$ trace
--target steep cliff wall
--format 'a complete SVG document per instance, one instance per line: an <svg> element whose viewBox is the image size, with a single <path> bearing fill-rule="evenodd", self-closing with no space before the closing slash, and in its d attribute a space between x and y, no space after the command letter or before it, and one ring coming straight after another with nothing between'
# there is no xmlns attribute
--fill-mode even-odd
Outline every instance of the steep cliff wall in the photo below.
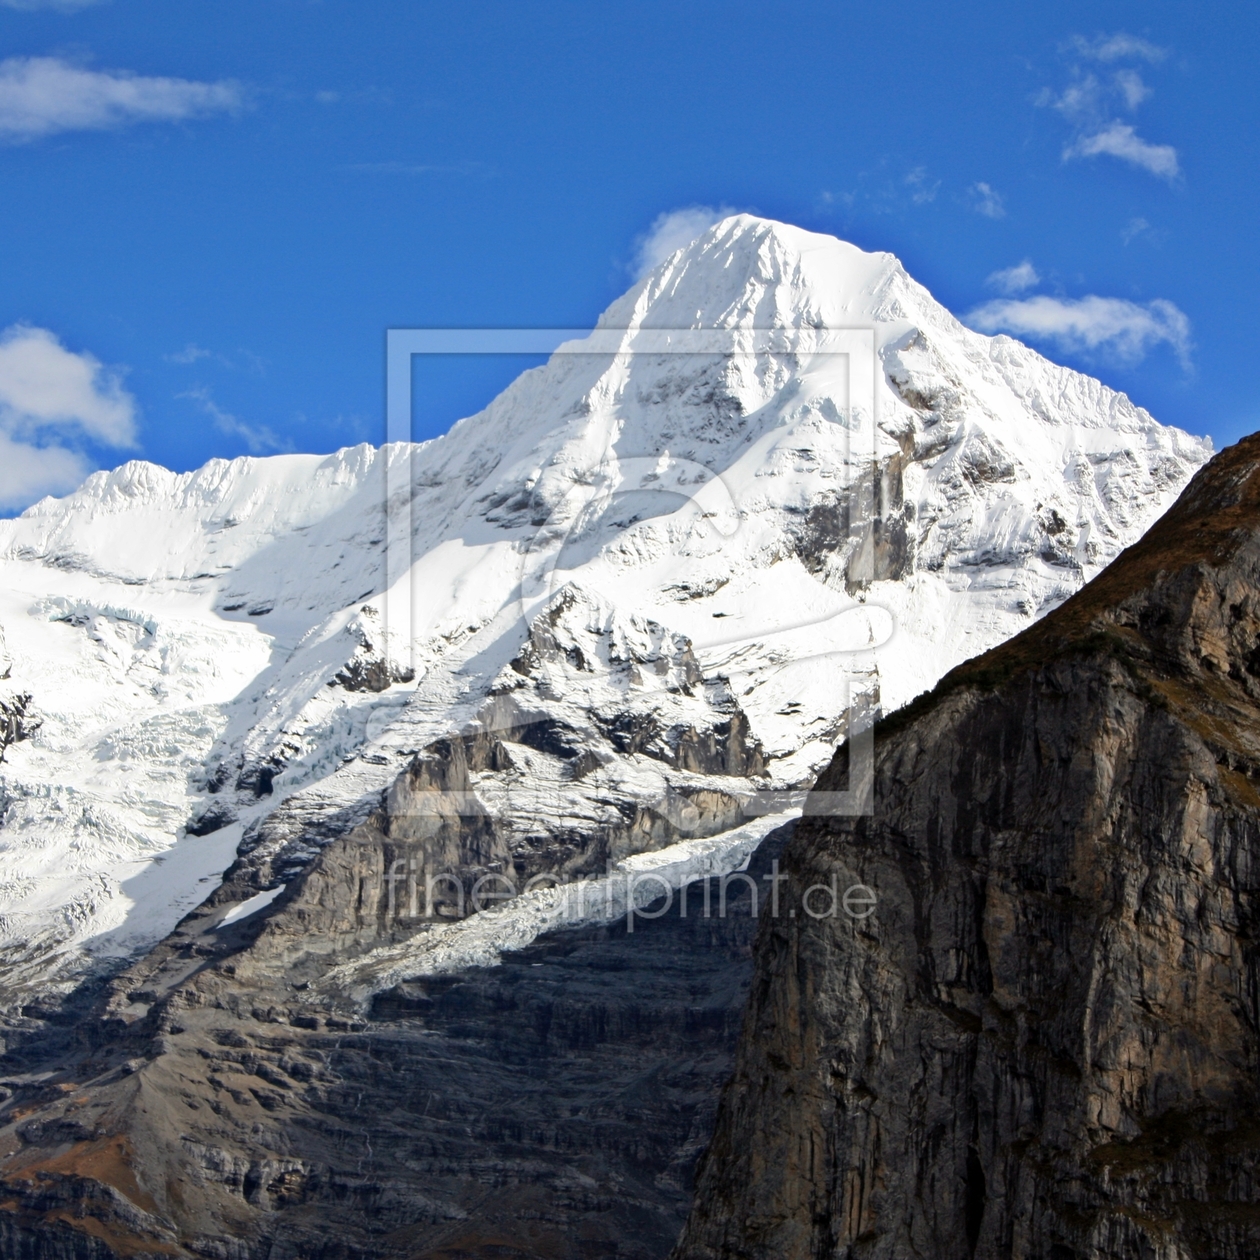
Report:
<svg viewBox="0 0 1260 1260"><path fill-rule="evenodd" d="M877 742L875 816L855 820L807 816L784 853L789 905L812 884L869 884L879 899L872 917L763 917L735 1077L727 1089L677 1260L715 1257L1078 1260L1236 1260L1260 1254L1260 792L1260 435L1225 451L1197 476L1166 518L1081 593L1025 634L949 674L933 692L884 724ZM838 761L818 787L843 786L844 769Z"/></svg>

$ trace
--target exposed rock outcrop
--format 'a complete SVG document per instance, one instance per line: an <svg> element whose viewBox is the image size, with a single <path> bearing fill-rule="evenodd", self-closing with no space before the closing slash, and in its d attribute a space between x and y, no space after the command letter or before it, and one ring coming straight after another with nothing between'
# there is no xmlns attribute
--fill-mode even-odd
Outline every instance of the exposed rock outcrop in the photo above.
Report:
<svg viewBox="0 0 1260 1260"><path fill-rule="evenodd" d="M1260 435L1217 456L1148 535L1063 607L1012 641L950 673L933 692L883 723L877 742L874 816L857 819L806 817L784 853L788 899L815 884L869 884L879 899L872 917L763 917L735 1076L726 1090L677 1260L972 1258L1026 1260L1239 1260L1260 1254L1260 597ZM846 770L838 760L818 787L842 787Z"/></svg>

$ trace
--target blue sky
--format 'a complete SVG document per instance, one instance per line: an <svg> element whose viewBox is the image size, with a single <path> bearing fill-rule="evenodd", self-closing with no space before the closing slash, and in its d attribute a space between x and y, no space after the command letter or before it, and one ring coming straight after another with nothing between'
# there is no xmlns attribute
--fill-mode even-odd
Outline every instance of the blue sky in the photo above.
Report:
<svg viewBox="0 0 1260 1260"><path fill-rule="evenodd" d="M743 208L892 252L951 309L988 328L1009 327L1056 358L1100 375L1163 419L1225 443L1260 426L1257 375L1258 19L1249 5L1110 3L1039 5L656 3L377 3L372 0L0 0L0 330L0 505L11 510L91 469L141 455L182 471L215 456L333 448L383 436L383 338L387 326L587 326L631 281L644 251L690 207ZM523 364L471 359L425 365L416 433L427 437L487 401Z"/></svg>

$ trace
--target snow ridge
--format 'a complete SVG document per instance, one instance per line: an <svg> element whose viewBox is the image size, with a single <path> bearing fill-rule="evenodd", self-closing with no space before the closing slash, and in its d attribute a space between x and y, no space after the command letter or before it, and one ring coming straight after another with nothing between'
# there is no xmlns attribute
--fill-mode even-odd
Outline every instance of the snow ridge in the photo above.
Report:
<svg viewBox="0 0 1260 1260"><path fill-rule="evenodd" d="M876 690L885 709L900 706L960 661L1005 639L1062 601L1150 526L1210 453L1210 444L1164 425L1100 382L1053 364L1014 340L971 333L907 274L895 257L743 214L726 219L663 263L604 312L598 328L620 331L622 353L554 356L441 438L424 444L224 461L181 475L136 460L0 525L0 615L9 687L31 695L43 724L0 764L0 986L16 996L60 984L146 948L215 888L240 848L260 890L294 877L336 830L373 809L416 755L454 731L492 731L505 752L494 766L473 767L468 786L521 869L541 858L563 866L574 836L600 833L615 858L748 826L740 804L762 789L806 786L840 737L851 685ZM854 498L865 476L850 453L840 369L808 350L813 329L875 325L880 364L875 505ZM391 643L385 619L386 466L410 460L414 540L412 644ZM643 329L790 329L797 348L760 356L631 354ZM527 573L541 542L551 549L550 584L532 598ZM870 548L875 580L853 580L855 548Z"/></svg>

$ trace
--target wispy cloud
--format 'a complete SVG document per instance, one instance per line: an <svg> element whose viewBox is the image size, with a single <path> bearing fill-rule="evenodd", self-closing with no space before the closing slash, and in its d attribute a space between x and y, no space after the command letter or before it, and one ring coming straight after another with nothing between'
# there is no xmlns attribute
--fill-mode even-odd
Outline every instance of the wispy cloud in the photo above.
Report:
<svg viewBox="0 0 1260 1260"><path fill-rule="evenodd" d="M979 182L972 185L967 192L972 209L983 216L994 219L1004 218L1006 212L1003 198L991 185L985 182Z"/></svg>
<svg viewBox="0 0 1260 1260"><path fill-rule="evenodd" d="M400 175L425 175L438 174L487 177L495 174L494 167L479 161L468 160L455 163L419 163L399 161L388 161L348 164L341 169L364 173Z"/></svg>
<svg viewBox="0 0 1260 1260"><path fill-rule="evenodd" d="M1045 89L1037 99L1039 104L1052 107L1071 123L1076 135L1063 149L1064 161L1103 156L1115 158L1172 183L1182 175L1178 153L1172 145L1152 143L1140 137L1134 124L1116 115L1134 113L1153 91L1136 68L1116 64L1123 61L1141 61L1153 66L1163 62L1168 52L1141 38L1119 33L1087 40L1078 36L1067 46L1077 59L1071 70L1072 80L1060 93ZM1096 68L1086 67L1089 62L1096 63Z"/></svg>
<svg viewBox="0 0 1260 1260"><path fill-rule="evenodd" d="M1138 216L1130 219L1120 233L1123 244L1127 246L1137 239L1143 239L1149 244L1157 247L1163 244L1168 236L1167 230L1154 227L1145 217Z"/></svg>
<svg viewBox="0 0 1260 1260"><path fill-rule="evenodd" d="M1123 70L1117 72L1113 77L1113 83L1123 99L1127 108L1132 111L1152 94L1152 90L1144 81L1138 72L1130 70Z"/></svg>
<svg viewBox="0 0 1260 1260"><path fill-rule="evenodd" d="M860 206L869 213L902 217L926 211L937 203L939 195L946 182L932 173L928 166L920 164L907 168L895 158L883 157L873 170L853 172L853 186L845 190L826 189L819 193L814 209L820 213L841 209L851 211ZM956 204L961 197L972 210L990 217L1001 217L1006 213L1001 194L989 184L977 183L965 189L959 188L951 195Z"/></svg>
<svg viewBox="0 0 1260 1260"><path fill-rule="evenodd" d="M233 354L227 354L189 342L183 349L162 356L165 362L181 366L189 366L205 361L231 371L246 371L258 376L266 376L267 361L260 356L245 347L238 347Z"/></svg>
<svg viewBox="0 0 1260 1260"><path fill-rule="evenodd" d="M941 184L939 179L933 179L929 176L925 167L920 166L913 169L904 177L903 182L909 191L913 203L918 205L927 204L934 201Z"/></svg>
<svg viewBox="0 0 1260 1260"><path fill-rule="evenodd" d="M1143 217L1138 216L1130 219L1120 236L1125 246L1138 237L1149 232L1151 228L1150 222Z"/></svg>
<svg viewBox="0 0 1260 1260"><path fill-rule="evenodd" d="M1024 292L1040 283L1041 278L1030 260L1025 259L1017 265L991 273L986 280L986 284L1009 296Z"/></svg>
<svg viewBox="0 0 1260 1260"><path fill-rule="evenodd" d="M166 361L174 364L185 365L190 365L204 359L213 357L220 358L211 351L190 342L180 351L162 356Z"/></svg>
<svg viewBox="0 0 1260 1260"><path fill-rule="evenodd" d="M12 140L28 140L67 131L110 129L141 122L186 120L240 109L245 102L241 86L231 81L208 83L165 77L146 77L123 72L94 71L56 57L13 57L0 62L0 136Z"/></svg>
<svg viewBox="0 0 1260 1260"><path fill-rule="evenodd" d="M1158 299L1142 305L1125 299L1094 296L1070 299L1041 295L1020 299L998 299L982 305L965 316L965 323L985 333L1005 332L1051 343L1070 353L1101 352L1127 364L1139 362L1155 345L1168 344L1188 371L1192 346L1190 319L1170 301Z"/></svg>
<svg viewBox="0 0 1260 1260"><path fill-rule="evenodd" d="M252 425L219 407L215 402L209 389L203 386L179 393L176 397L193 401L203 413L211 419L217 429L226 435L241 439L251 454L279 453L293 450L292 443L280 437L269 427L261 425Z"/></svg>
<svg viewBox="0 0 1260 1260"><path fill-rule="evenodd" d="M689 244L717 222L738 212L730 206L715 207L700 205L694 205L659 214L648 229L636 239L634 261L632 269L636 280L641 279L663 262L675 252Z"/></svg>
<svg viewBox="0 0 1260 1260"><path fill-rule="evenodd" d="M1139 59L1157 65L1168 57L1168 51L1142 38L1121 32L1110 36L1100 35L1091 40L1078 36L1072 37L1071 46L1081 57L1106 63L1124 59Z"/></svg>
<svg viewBox="0 0 1260 1260"><path fill-rule="evenodd" d="M89 352L76 353L65 348L51 331L26 325L14 325L0 334L0 508L23 507L45 494L69 491L91 470L77 443L86 438L110 447L125 448L135 445L137 413L134 399L123 387L120 373L107 368Z"/></svg>
<svg viewBox="0 0 1260 1260"><path fill-rule="evenodd" d="M820 209L829 209L839 205L851 208L856 200L855 192L847 191L836 193L829 190L823 190L819 193L817 204Z"/></svg>
<svg viewBox="0 0 1260 1260"><path fill-rule="evenodd" d="M1082 136L1064 149L1064 158L1096 156L1102 154L1113 156L1168 180L1175 180L1181 174L1177 152L1173 146L1152 144L1140 139L1133 126L1119 122L1113 122L1104 129L1091 135Z"/></svg>
<svg viewBox="0 0 1260 1260"><path fill-rule="evenodd" d="M102 0L0 0L0 4L11 9L28 11L47 10L54 10L66 12L71 12L94 5Z"/></svg>

